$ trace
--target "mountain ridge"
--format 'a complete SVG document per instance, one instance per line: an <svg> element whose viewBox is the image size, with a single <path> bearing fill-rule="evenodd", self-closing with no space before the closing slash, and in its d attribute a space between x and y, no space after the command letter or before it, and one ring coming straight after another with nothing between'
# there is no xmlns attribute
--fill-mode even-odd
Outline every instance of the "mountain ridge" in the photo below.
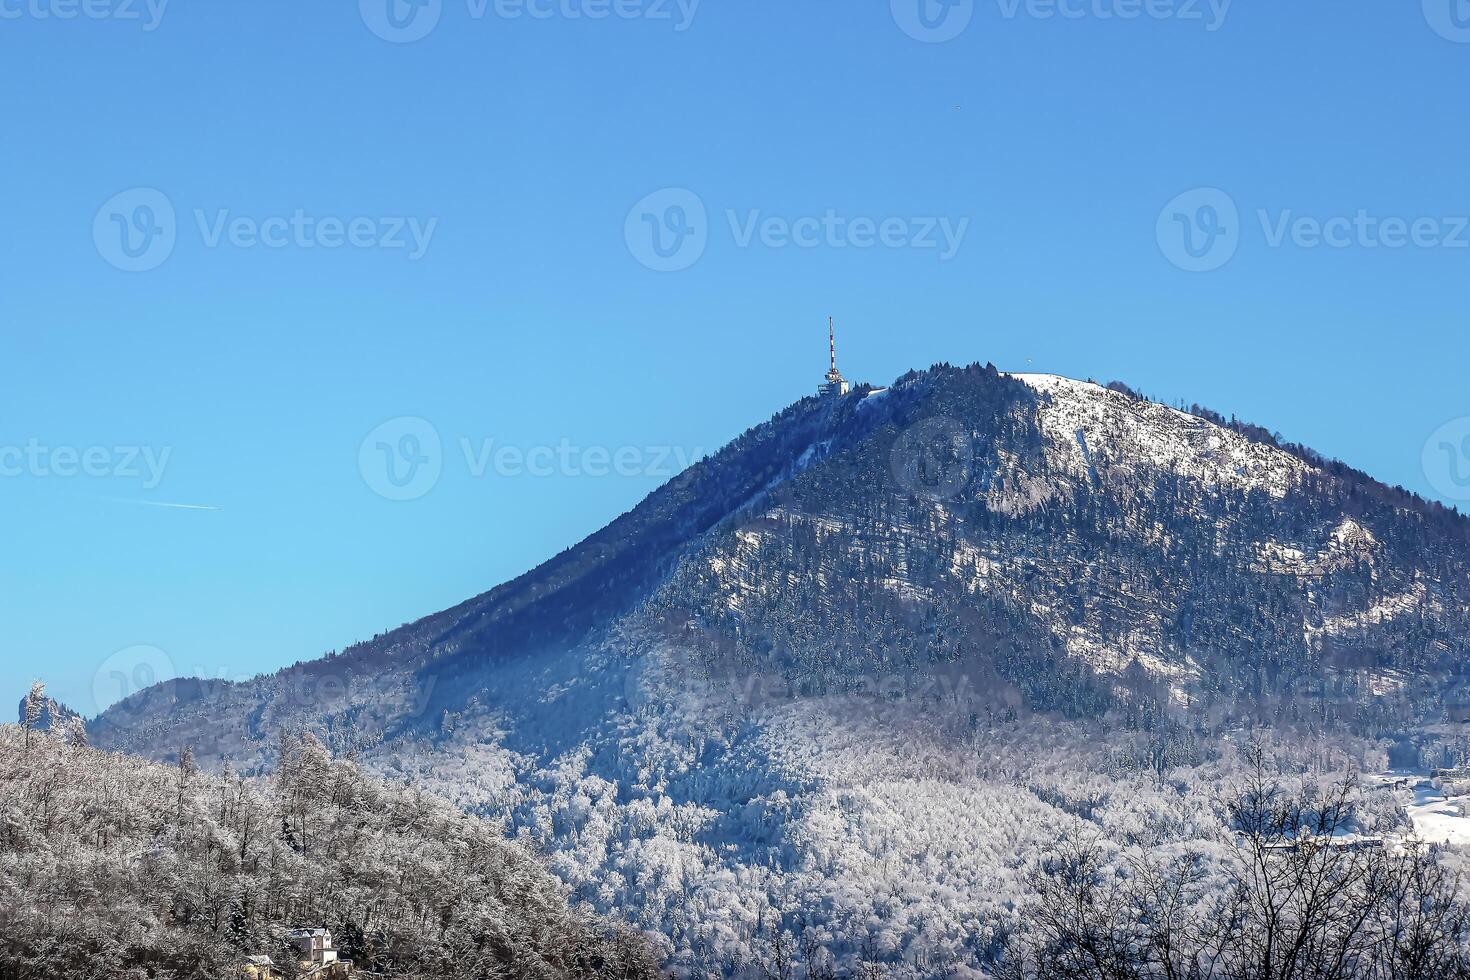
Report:
<svg viewBox="0 0 1470 980"><path fill-rule="evenodd" d="M706 538L731 522L782 514L771 502L796 494L845 493L848 487L900 492L943 510L945 502L983 487L983 509L1016 519L1076 500L1128 481L1195 481L1215 492L1265 493L1278 502L1315 484L1342 486L1342 519L1394 512L1417 514L1427 528L1470 541L1470 523L1458 514L1271 436L1253 425L1231 425L1148 401L1120 384L1107 387L1052 375L1006 374L979 364L908 372L887 389L860 386L841 398L809 396L782 410L659 488L603 528L527 572L479 595L326 657L243 682L175 680L135 696L93 722L102 743L140 749L129 733L177 709L274 681L347 678L349 684L379 683L383 671L417 671L424 702L406 717L376 720L386 739L422 725L426 716L464 707L445 693L486 659L575 646L652 603ZM947 465L929 457L937 445L944 452L959 446L964 487L905 486L927 477L902 471L903 465ZM261 711L248 735L261 742L271 734ZM973 418L972 400L990 415Z"/></svg>
<svg viewBox="0 0 1470 980"><path fill-rule="evenodd" d="M277 732L305 729L379 778L432 790L542 851L580 908L625 917L659 941L677 977L751 976L777 931L814 931L849 972L878 956L895 979L920 980L953 963L985 976L1018 923L1019 870L1060 836L1098 832L1138 847L1208 838L1202 793L1236 765L1237 746L1267 725L1315 761L1349 754L1367 766L1438 764L1458 758L1436 732L1470 705L1470 558L1465 519L1335 465L1319 465L1260 430L1232 427L1093 383L944 365L839 397L802 399L700 462L582 543L494 590L331 657L240 684L170 681L113 707L92 727L95 744L170 761L187 744L203 766L271 773ZM1398 826L1392 799L1374 797L1375 826Z"/></svg>

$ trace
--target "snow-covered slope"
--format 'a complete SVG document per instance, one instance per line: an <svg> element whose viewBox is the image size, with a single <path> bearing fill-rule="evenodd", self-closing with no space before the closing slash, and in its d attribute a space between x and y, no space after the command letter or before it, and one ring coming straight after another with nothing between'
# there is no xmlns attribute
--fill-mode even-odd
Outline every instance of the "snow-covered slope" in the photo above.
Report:
<svg viewBox="0 0 1470 980"><path fill-rule="evenodd" d="M1129 480L1149 479L1149 469L1172 472L1209 486L1234 488L1243 492L1258 488L1280 499L1301 481L1308 467L1302 460L1278 448L1256 442L1193 415L1089 383L1046 374L1016 374L1017 378L1046 397L1039 413L1039 423L1048 440L1054 464L1066 468L1073 476Z"/></svg>
<svg viewBox="0 0 1470 980"><path fill-rule="evenodd" d="M111 710L92 727L100 744L165 758L189 743L203 764L268 767L277 730L305 726L381 773L422 782L538 843L580 902L625 913L662 937L671 962L687 975L747 957L773 923L809 922L849 964L880 947L896 978L980 969L1004 930L1020 852L1106 810L1073 797L1102 789L1027 787L1023 747L1037 717L1085 739L1101 725L1138 733L1140 765L1191 752L1195 733L1244 719L1343 725L1376 734L1441 718L1470 651L1470 530L1458 516L1215 417L1189 415L1110 388L1053 377L944 366L904 376L886 390L797 403L674 480L598 534L511 583L331 658L242 684L170 682ZM1139 840L1155 831L1115 816Z"/></svg>

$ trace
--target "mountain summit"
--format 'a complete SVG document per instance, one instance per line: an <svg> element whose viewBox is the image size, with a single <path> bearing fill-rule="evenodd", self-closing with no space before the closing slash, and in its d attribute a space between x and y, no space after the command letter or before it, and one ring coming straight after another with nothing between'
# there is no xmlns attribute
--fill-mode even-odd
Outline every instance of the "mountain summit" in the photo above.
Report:
<svg viewBox="0 0 1470 980"><path fill-rule="evenodd" d="M487 710L499 697L482 682L514 666L529 673L575 650L601 650L607 670L636 676L613 684L624 701L647 695L638 685L674 654L681 680L750 698L818 696L882 686L890 698L933 685L936 676L965 678L965 715L1002 713L1317 712L1425 722L1456 708L1441 698L1465 668L1468 524L1451 512L1212 413L1190 414L1145 400L1128 390L1049 376L941 366L902 377L891 387L804 399L680 475L612 524L525 575L476 598L323 660L245 683L173 680L106 711L95 727L98 742L156 756L190 743L201 758L258 757L280 726L318 728L342 746L365 748L441 730L446 716Z"/></svg>
<svg viewBox="0 0 1470 980"><path fill-rule="evenodd" d="M1470 526L1455 513L1202 409L1179 412L1126 389L976 366L909 373L887 388L857 387L801 400L678 476L610 525L525 575L457 606L328 657L246 682L171 680L112 707L90 727L97 745L167 759L188 745L202 764L268 771L279 730L308 730L376 775L431 788L541 850L578 905L628 918L658 939L676 977L780 975L798 933L815 961L894 978L982 977L1024 921L1025 868L1059 840L1099 834L1141 849L1215 836L1207 790L1227 777L1243 729L1267 721L1316 765L1348 743L1364 765L1385 767L1388 742L1464 712L1455 693L1466 670ZM1403 816L1390 798L1363 801L1358 826L1393 827ZM1316 739L1329 728L1349 734L1329 749Z"/></svg>

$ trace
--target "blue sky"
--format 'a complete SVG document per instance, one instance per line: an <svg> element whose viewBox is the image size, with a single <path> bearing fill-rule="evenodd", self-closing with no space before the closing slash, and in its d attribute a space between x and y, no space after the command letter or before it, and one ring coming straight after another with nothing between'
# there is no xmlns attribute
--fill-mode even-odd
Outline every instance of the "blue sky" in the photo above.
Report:
<svg viewBox="0 0 1470 980"><path fill-rule="evenodd" d="M89 714L154 671L240 677L318 655L478 593L536 564L623 512L678 467L812 390L825 366L825 317L836 316L847 375L877 383L940 360L1124 380L1162 400L1188 399L1259 422L1393 482L1442 499L1463 492L1438 447L1470 436L1465 294L1470 275L1464 98L1470 76L1470 6L1459 0L1209 4L1208 0L923 0L872 3L656 0L391 0L358 3L0 0L0 56L13 92L0 109L0 193L9 230L0 240L0 522L0 695L44 676L56 694Z"/></svg>

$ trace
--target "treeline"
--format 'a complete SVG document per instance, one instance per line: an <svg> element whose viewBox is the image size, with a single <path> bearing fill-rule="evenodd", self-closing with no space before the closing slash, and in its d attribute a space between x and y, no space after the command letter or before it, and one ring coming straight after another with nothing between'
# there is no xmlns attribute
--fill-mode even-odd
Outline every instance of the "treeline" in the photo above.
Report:
<svg viewBox="0 0 1470 980"><path fill-rule="evenodd" d="M468 816L435 797L373 781L349 763L333 759L312 735L282 739L280 772L267 783L199 773L185 751L179 765L167 767L87 748L80 740L0 726L0 977L4 980L127 980L237 977L247 955L271 955L289 979L295 957L281 940L284 928L330 928L344 956L369 975L387 978L514 978L636 980L658 976L643 938L571 911L557 882L520 846L506 840L496 825Z"/></svg>

